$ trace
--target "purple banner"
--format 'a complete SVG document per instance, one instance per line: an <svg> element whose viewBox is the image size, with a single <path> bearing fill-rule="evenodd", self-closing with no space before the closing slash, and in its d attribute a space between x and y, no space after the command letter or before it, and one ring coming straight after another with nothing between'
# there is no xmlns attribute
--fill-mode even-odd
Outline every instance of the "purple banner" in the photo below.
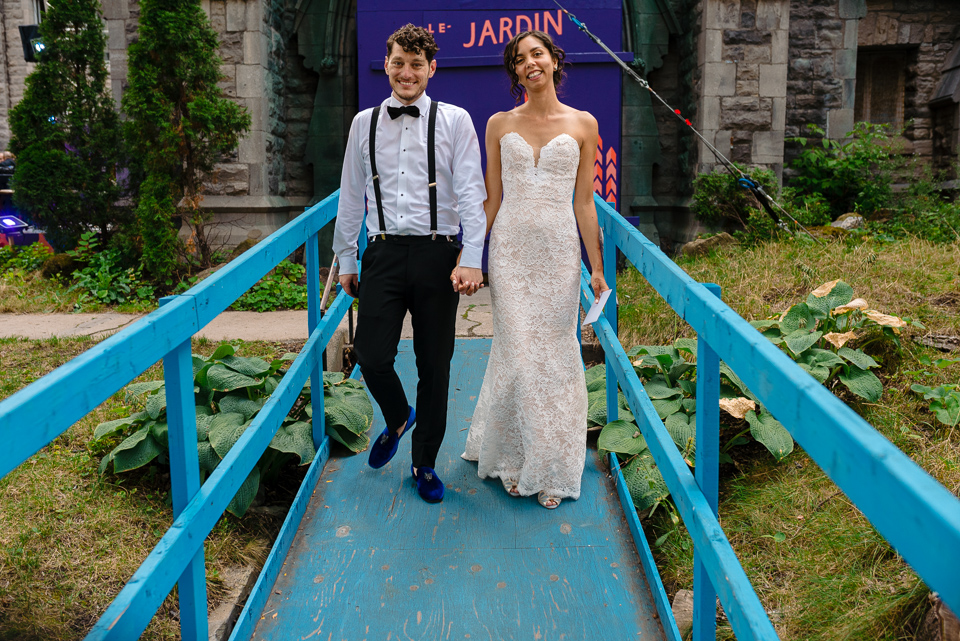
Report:
<svg viewBox="0 0 960 641"><path fill-rule="evenodd" d="M480 138L482 154L486 122L493 113L512 109L516 104L509 92L510 81L503 67L502 56L505 44L519 32L536 28L547 32L568 55L567 76L558 90L561 101L575 108L588 111L598 119L601 142L597 149L594 189L603 199L620 206L618 194L621 114L621 69L553 4L542 0L510 3L501 1L421 2L416 10L397 10L398 5L380 0L358 0L359 105L361 109L377 105L389 95L390 88L383 68L387 36L407 22L423 26L432 32L440 48L436 57L438 68L426 91L432 98L463 107L470 113ZM621 41L622 9L620 0L578 0L564 5L611 48L618 49ZM632 60L632 54L621 54L625 60Z"/></svg>

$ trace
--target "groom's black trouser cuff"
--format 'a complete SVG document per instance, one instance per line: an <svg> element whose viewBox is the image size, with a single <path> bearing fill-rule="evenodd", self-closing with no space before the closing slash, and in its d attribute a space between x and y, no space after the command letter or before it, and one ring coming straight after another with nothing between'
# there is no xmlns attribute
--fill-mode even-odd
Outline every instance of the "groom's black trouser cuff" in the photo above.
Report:
<svg viewBox="0 0 960 641"><path fill-rule="evenodd" d="M456 313L459 295L453 291L449 276L456 262L460 246L441 237L431 242L422 242L417 236L409 239L388 237L387 241L371 243L363 255L359 292L360 301L354 347L367 388L380 407L388 427L397 428L407 419L408 402L394 365L404 317L408 309L411 313L418 378L416 409L416 425L411 438L412 462L414 466L435 468L437 455L445 433L450 367L455 341Z"/></svg>

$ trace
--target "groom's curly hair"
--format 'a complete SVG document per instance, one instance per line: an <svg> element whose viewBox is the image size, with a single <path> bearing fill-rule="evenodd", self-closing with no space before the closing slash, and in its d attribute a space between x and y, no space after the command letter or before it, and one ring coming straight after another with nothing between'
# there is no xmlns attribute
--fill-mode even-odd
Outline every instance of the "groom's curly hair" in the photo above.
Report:
<svg viewBox="0 0 960 641"><path fill-rule="evenodd" d="M555 44L552 39L547 33L537 30L532 30L520 33L510 40L504 51L504 64L511 81L510 93L514 96L517 104L521 102L524 90L520 83L520 78L516 71L516 58L519 42L527 37L532 36L540 40L557 63L557 67L553 74L554 87L559 87L565 75L563 70L564 66L565 54L564 50Z"/></svg>
<svg viewBox="0 0 960 641"><path fill-rule="evenodd" d="M408 23L394 32L388 39L386 44L388 58L392 52L394 43L398 44L406 52L416 54L423 53L428 62L432 61L439 48L431 33L422 27Z"/></svg>

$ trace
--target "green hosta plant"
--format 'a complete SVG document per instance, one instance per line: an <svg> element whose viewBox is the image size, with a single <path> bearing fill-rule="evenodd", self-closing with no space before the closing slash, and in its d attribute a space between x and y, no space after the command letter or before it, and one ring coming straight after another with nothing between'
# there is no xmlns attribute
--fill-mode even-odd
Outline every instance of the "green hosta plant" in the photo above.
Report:
<svg viewBox="0 0 960 641"><path fill-rule="evenodd" d="M653 406L686 463L693 468L696 463L696 365L685 359L683 353L696 355L697 339L680 338L671 346L636 346L628 352ZM605 424L597 440L600 453L615 452L620 460L626 484L637 509L644 510L664 505L674 517L675 511L667 500L669 492L654 462L652 454L636 423L634 414L621 408L619 420ZM748 442L745 436L750 435L765 446L779 462L792 451L794 443L789 433L760 403L726 364L721 363L721 408L737 418L745 420L745 428L725 443L720 452L721 462L733 462L728 453L732 447ZM606 418L605 409L601 409L605 399L605 372L602 365L587 371L588 399L588 422Z"/></svg>
<svg viewBox="0 0 960 641"><path fill-rule="evenodd" d="M834 280L819 287L810 294L805 302L794 305L778 319L750 322L757 329L798 363L798 365L831 390L840 384L854 394L870 402L878 401L883 391L881 382L871 370L881 366L863 350L874 342L887 340L899 347L900 328L911 325L923 328L919 322L888 315L871 309L866 301L860 298L854 299L853 288L842 280ZM857 348L850 347L856 341Z"/></svg>
<svg viewBox="0 0 960 641"><path fill-rule="evenodd" d="M197 420L197 436L201 481L215 469L253 421L281 380L284 366L297 357L290 353L270 362L254 357L240 357L233 346L224 343L209 357L193 356L194 391ZM122 435L127 437L101 460L100 470L103 474L112 464L114 473L129 471L151 463L169 464L168 430L165 386L163 380L131 384L126 389L127 401L138 399L144 409L126 417L97 425L94 434L94 441ZM235 516L242 517L258 492L261 482L275 479L284 463L295 458L302 465L308 465L316 455L312 435L312 407L309 400L311 390L307 387L280 427L266 450L227 508ZM344 379L342 374L326 372L324 376L324 405L327 433L354 451L362 451L370 441L364 434L372 422L373 409L360 382ZM344 437L348 433L355 433L354 439Z"/></svg>
<svg viewBox="0 0 960 641"><path fill-rule="evenodd" d="M606 378L605 365L599 364L587 370L585 374L588 396L588 408L587 419L588 431L594 431L600 429L607 424L606 387ZM629 421L635 421L634 417L629 408L626 397L618 389L618 398L619 418Z"/></svg>

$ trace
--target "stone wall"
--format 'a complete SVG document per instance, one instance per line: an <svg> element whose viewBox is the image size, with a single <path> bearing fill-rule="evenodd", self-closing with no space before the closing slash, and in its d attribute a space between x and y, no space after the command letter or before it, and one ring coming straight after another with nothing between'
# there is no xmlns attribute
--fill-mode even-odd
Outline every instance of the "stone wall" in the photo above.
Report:
<svg viewBox="0 0 960 641"><path fill-rule="evenodd" d="M697 123L702 134L724 155L733 161L747 165L763 165L781 174L785 117L789 27L791 18L789 0L707 0L704 4L702 28L698 34L699 64L701 77ZM718 162L707 146L701 143L697 173L709 173Z"/></svg>
<svg viewBox="0 0 960 641"><path fill-rule="evenodd" d="M928 159L934 154L933 118L928 103L932 98L940 80L942 66L960 34L960 4L938 0L867 0L867 15L859 24L858 46L876 50L897 49L907 52L904 87L904 151Z"/></svg>
<svg viewBox="0 0 960 641"><path fill-rule="evenodd" d="M214 213L220 223L221 242L234 245L248 236L263 236L277 229L303 210L312 195L300 182L291 190L287 178L291 174L298 176L304 172L304 160L288 154L288 138L293 124L288 119L289 84L301 82L302 73L291 53L297 49L293 37L293 0L201 0L219 39L224 79L220 84L225 94L246 108L251 118L250 130L241 140L236 152L217 165L217 175L206 185L203 208Z"/></svg>
<svg viewBox="0 0 960 641"><path fill-rule="evenodd" d="M786 136L806 135L806 124L811 123L821 127L829 138L841 138L853 128L856 74L858 22L865 14L864 0L791 0L790 9L792 14L789 55L791 63L787 81L787 111ZM788 161L794 151L787 154Z"/></svg>

